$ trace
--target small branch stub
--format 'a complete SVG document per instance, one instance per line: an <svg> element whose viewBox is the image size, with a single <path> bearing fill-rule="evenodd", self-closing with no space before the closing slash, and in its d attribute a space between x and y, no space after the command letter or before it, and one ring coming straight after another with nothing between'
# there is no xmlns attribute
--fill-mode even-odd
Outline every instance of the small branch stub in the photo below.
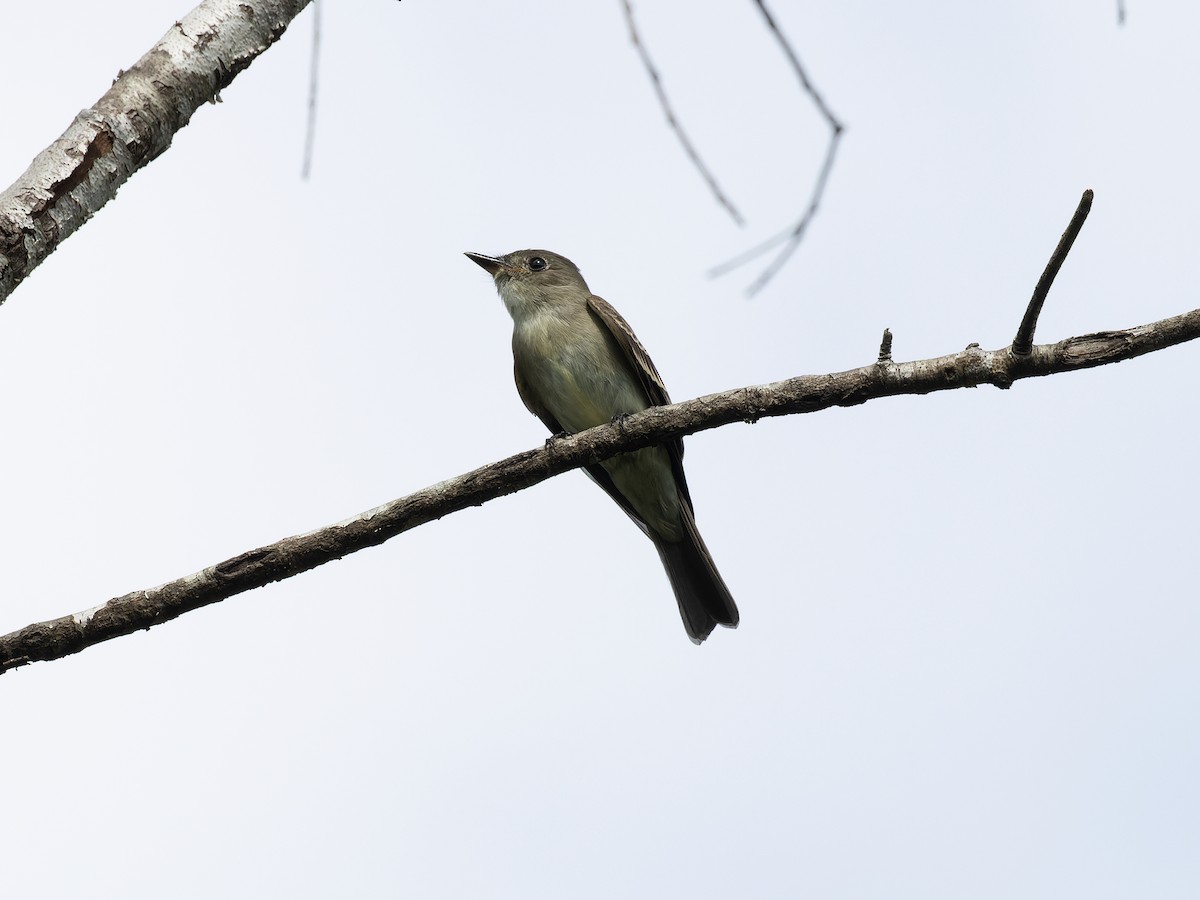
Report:
<svg viewBox="0 0 1200 900"><path fill-rule="evenodd" d="M893 337L890 329L885 328L883 334L879 350L877 364L888 364L892 362L892 349Z"/></svg>

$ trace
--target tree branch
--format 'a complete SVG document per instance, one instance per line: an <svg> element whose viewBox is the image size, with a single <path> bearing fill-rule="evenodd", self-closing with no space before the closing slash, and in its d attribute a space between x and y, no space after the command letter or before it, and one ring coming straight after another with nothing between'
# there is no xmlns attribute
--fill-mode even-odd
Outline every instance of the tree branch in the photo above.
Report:
<svg viewBox="0 0 1200 900"><path fill-rule="evenodd" d="M543 446L475 470L361 514L353 519L261 547L159 587L130 593L83 612L32 625L0 637L0 673L33 662L64 657L101 642L173 619L187 612L300 573L388 539L434 519L531 486L559 474L621 453L727 424L853 405L889 396L920 394L989 384L1006 389L1019 379L1063 373L1123 361L1200 337L1199 310L1129 329L1072 337L1055 344L1035 346L1027 356L1015 355L1009 347L987 352L974 343L963 351L938 358L901 363L890 361L890 331L876 363L839 373L802 376L767 385L739 388L664 407L655 407L617 422L551 441Z"/></svg>
<svg viewBox="0 0 1200 900"><path fill-rule="evenodd" d="M168 149L174 134L185 126L202 103L219 101L219 92L275 42L310 0L206 0L175 24L160 41L129 70L121 72L108 90L92 108L83 110L61 137L35 158L26 172L0 196L0 303L63 241L100 209L134 173Z"/></svg>

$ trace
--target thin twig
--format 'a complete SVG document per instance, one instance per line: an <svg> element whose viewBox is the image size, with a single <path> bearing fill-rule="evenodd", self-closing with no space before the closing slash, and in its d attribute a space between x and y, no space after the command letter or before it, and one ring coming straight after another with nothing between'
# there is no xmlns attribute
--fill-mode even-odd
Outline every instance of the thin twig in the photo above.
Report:
<svg viewBox="0 0 1200 900"><path fill-rule="evenodd" d="M254 588L296 575L386 540L425 523L533 485L558 474L626 452L736 422L857 405L887 396L916 395L988 384L1007 389L1018 379L1063 373L1118 362L1200 338L1200 308L1181 315L1129 329L1074 337L1055 344L1035 346L1028 356L1014 356L1007 347L987 352L976 346L939 358L885 365L873 364L839 373L801 376L772 384L735 389L670 406L658 407L553 442L451 479L362 514L350 520L261 547L167 584L117 597L93 609L26 627L0 637L0 673L33 662L61 658L102 642L155 625Z"/></svg>
<svg viewBox="0 0 1200 900"><path fill-rule="evenodd" d="M305 142L301 178L308 181L310 175L315 137L318 88L318 67L320 51L321 23L320 15L321 9L321 0L313 0L313 37L311 49L310 77Z"/></svg>
<svg viewBox="0 0 1200 900"><path fill-rule="evenodd" d="M764 0L754 0L761 12L768 26L775 36L801 82L803 89L810 95L820 112L835 132L843 131L842 125L812 84L797 55L779 28L770 12L765 5Z"/></svg>
<svg viewBox="0 0 1200 900"><path fill-rule="evenodd" d="M1123 0L1117 0L1117 7L1118 25L1121 26L1125 25L1126 15L1125 6Z"/></svg>
<svg viewBox="0 0 1200 900"><path fill-rule="evenodd" d="M809 95L817 109L830 128L830 137L825 156L806 209L798 221L786 231L718 266L710 271L710 277L723 274L757 257L786 237L786 244L776 257L749 287L747 293L752 296L765 287L797 249L809 224L817 212L825 190L844 128L823 98L814 87L796 53L782 32L763 0L754 0L797 76L804 91Z"/></svg>
<svg viewBox="0 0 1200 900"><path fill-rule="evenodd" d="M1086 189L1083 193L1078 205L1066 229L1062 235L1037 284L1011 347L1013 353L1019 356L1027 355L1031 350L1037 322L1049 291L1058 273L1082 227L1090 211L1094 195L1092 189Z"/></svg>
<svg viewBox="0 0 1200 900"><path fill-rule="evenodd" d="M720 188L711 172L702 160L678 120L664 90L659 72L650 58L637 30L630 0L622 0L623 7L631 41L636 49L650 80L670 127L674 130L686 154L707 184L718 203L723 206L738 225L744 225L744 219Z"/></svg>

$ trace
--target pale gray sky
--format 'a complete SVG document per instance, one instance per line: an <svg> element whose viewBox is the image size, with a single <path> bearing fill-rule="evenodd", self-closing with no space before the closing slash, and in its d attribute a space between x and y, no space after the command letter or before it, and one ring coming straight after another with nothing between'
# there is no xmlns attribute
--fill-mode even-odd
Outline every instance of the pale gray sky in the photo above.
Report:
<svg viewBox="0 0 1200 900"><path fill-rule="evenodd" d="M742 610L742 627L690 645L653 548L606 497L577 472L430 525L368 552L65 659L0 677L0 866L7 895L53 898L470 897L509 898L1194 898L1200 888L1200 670L1196 584L1196 345L1085 373L730 427L689 438L687 462L699 525ZM2 632L183 575L268 541L329 523L544 440L511 384L510 322L485 274L460 254L543 246L566 254L637 329L676 398L873 361L884 325L893 328L898 360L1005 344L1083 188L1096 190L1095 208L1051 295L1039 340L1146 322L1197 307L1197 4L1133 2L1122 30L1112 2L788 2L772 8L847 132L821 213L793 262L753 301L742 294L757 268L710 282L705 269L784 227L801 208L824 150L827 133L750 4L638 3L644 38L693 137L750 224L739 231L711 199L668 131L628 39L618 3L378 3L327 4L314 178L300 183L311 12L0 307L5 472L0 502ZM0 100L0 180L6 185L191 4L67 2L7 9L0 48L12 86Z"/></svg>

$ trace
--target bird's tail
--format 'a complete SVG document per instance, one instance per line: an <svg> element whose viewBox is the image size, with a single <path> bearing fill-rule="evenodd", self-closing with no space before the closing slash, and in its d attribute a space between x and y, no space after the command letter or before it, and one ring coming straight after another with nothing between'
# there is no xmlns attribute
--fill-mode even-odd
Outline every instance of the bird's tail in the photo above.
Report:
<svg viewBox="0 0 1200 900"><path fill-rule="evenodd" d="M697 529L691 509L685 502L682 506L683 538L674 542L658 539L653 539L675 594L685 628L691 640L697 644L701 644L718 624L735 628L739 621L739 612L733 599Z"/></svg>

